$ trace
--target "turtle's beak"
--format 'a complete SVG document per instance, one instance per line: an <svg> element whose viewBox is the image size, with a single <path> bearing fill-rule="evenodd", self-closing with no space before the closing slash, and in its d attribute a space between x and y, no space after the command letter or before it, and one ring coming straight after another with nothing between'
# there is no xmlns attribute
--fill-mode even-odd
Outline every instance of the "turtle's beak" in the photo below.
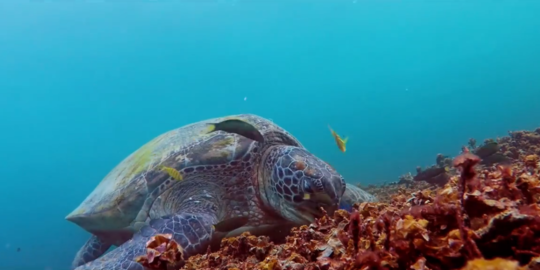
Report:
<svg viewBox="0 0 540 270"><path fill-rule="evenodd" d="M334 198L330 197L331 196L326 193L318 193L313 196L313 201L317 203L318 207L318 212L321 207L325 210L328 215L333 215L335 211L339 208L339 199Z"/></svg>
<svg viewBox="0 0 540 270"><path fill-rule="evenodd" d="M339 209L339 205L337 204L331 204L333 205L326 206L325 209L328 215L333 216L335 211Z"/></svg>
<svg viewBox="0 0 540 270"><path fill-rule="evenodd" d="M333 215L334 211L336 211L339 207L341 200L346 189L345 183L342 178L338 175L333 175L329 181L322 181L323 186L323 190L320 194L316 195L316 201L322 204L329 215Z"/></svg>

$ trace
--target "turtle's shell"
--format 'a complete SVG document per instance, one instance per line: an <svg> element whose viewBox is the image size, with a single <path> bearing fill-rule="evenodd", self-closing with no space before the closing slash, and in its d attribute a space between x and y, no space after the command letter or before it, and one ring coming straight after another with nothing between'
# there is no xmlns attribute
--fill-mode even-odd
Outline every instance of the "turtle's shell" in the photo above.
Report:
<svg viewBox="0 0 540 270"><path fill-rule="evenodd" d="M76 209L65 218L77 224L90 232L95 233L122 230L132 230L132 223L140 212L146 200L157 187L162 188L170 178L168 174L158 169L158 165L172 167L181 172L185 182L191 177L206 170L219 168L230 169L231 162L241 162L240 158L245 157L248 151L252 151L253 145L258 143L242 136L219 131L210 133L206 133L209 123L215 123L228 119L241 119L255 126L265 137L266 143L290 145L302 147L299 141L283 129L276 125L271 121L255 115L245 114L206 120L181 127L163 134L149 142L127 157L111 171Z"/></svg>

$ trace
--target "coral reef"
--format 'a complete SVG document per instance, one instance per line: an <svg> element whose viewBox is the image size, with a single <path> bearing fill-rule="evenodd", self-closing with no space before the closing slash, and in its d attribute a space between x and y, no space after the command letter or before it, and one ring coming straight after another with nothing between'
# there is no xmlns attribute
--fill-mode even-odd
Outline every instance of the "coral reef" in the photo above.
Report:
<svg viewBox="0 0 540 270"><path fill-rule="evenodd" d="M528 156L540 155L540 127L533 131L508 131L509 136L495 139L486 139L482 144L477 146L477 142L475 138L470 138L466 146L461 147L464 152L470 151L481 159L480 165L489 166L497 164L509 164L518 159L523 159ZM436 159L436 164L424 169L420 167L416 168L416 175L411 178L411 180L418 181L423 181L437 185L444 185L449 179L448 174L444 171L450 167L453 160L449 157L438 153ZM409 175L401 175L399 183L403 183L408 180Z"/></svg>
<svg viewBox="0 0 540 270"><path fill-rule="evenodd" d="M500 151L507 157L511 159L519 159L525 156L530 155L540 155L540 128L537 128L534 132L528 131L519 131L509 132L509 136L496 139L499 144Z"/></svg>
<svg viewBox="0 0 540 270"><path fill-rule="evenodd" d="M169 269L173 267L183 260L183 250L179 244L173 240L171 234L159 234L152 237L146 244L147 254L136 258L135 261L139 263L148 268L154 269L165 270Z"/></svg>
<svg viewBox="0 0 540 270"><path fill-rule="evenodd" d="M422 169L419 165L416 169L416 175L412 177L412 181L423 181L431 184L436 185L442 186L448 182L450 178L448 173L452 164L452 159L449 157L439 153L436 157L436 164L429 167Z"/></svg>
<svg viewBox="0 0 540 270"><path fill-rule="evenodd" d="M379 196L380 202L355 204L351 213L341 209L330 215L325 215L312 224L293 229L283 244L275 244L265 236L256 236L246 233L238 237L224 239L219 250L189 257L181 269L265 269L269 270L302 269L310 270L395 269L434 270L457 269L540 269L540 181L539 176L540 128L534 132L518 131L496 141L497 150L493 151L493 141L488 141L470 151L465 146L463 154L444 164L452 166L452 170L443 171L448 177L445 184L432 185L423 181L411 181L410 177L404 177L403 182L381 187L369 186L366 190ZM137 259L150 269L170 269L174 262L182 257L182 250L166 235L157 235L148 244L148 254ZM481 156L488 157L500 151L511 162L495 165L484 163ZM475 140L469 143L475 145Z"/></svg>

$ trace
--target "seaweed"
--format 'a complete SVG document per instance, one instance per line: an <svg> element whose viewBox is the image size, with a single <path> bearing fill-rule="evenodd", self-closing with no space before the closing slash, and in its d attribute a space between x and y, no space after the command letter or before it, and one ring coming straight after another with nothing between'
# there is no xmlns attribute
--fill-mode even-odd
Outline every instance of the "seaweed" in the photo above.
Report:
<svg viewBox="0 0 540 270"><path fill-rule="evenodd" d="M538 129L534 132L513 132L510 137L498 139L499 148L512 163L495 165L482 164L480 157L464 148L464 152L452 161L454 169L448 172L448 181L442 186L432 185L422 182L413 182L369 188L381 201L355 204L350 212L339 210L332 215L325 214L312 224L293 228L282 244L273 243L267 236L254 236L247 232L237 237L223 239L219 250L193 256L187 259L181 269L264 269L269 270L294 269L319 270L393 269L437 270L458 269L540 269L540 189L538 147L540 135ZM149 241L148 254L138 259L151 269L163 269L163 265L171 265L171 258L181 258L181 249L170 243L170 237L157 235L155 239L162 239L159 245L155 241ZM156 254L156 245L162 247L165 241L173 248L162 248ZM173 255L162 256L168 250Z"/></svg>

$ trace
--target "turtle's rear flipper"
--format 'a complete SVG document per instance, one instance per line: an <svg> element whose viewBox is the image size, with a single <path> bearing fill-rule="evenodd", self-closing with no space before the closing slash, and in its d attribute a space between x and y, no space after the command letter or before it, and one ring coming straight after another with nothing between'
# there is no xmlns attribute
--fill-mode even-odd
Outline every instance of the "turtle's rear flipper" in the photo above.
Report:
<svg viewBox="0 0 540 270"><path fill-rule="evenodd" d="M72 270L79 266L83 265L96 259L105 253L111 246L111 244L107 242L102 240L93 234L88 241L83 245L77 253L72 263Z"/></svg>
<svg viewBox="0 0 540 270"><path fill-rule="evenodd" d="M204 252L209 246L214 229L213 225L217 223L216 212L216 208L213 203L207 200L202 196L192 196L191 199L180 206L180 214L164 216L158 219L150 221L149 225L143 227L128 241L104 255L100 258L78 267L74 270L144 270L143 265L135 261L136 259L149 254L147 248L147 243L157 242L163 241L164 237L153 237L159 234L166 235L172 235L172 240L179 244L182 250L183 258L186 259L192 255Z"/></svg>
<svg viewBox="0 0 540 270"><path fill-rule="evenodd" d="M341 200L342 209L344 209L351 208L355 203L370 202L376 202L377 198L373 195L358 187L354 185L346 183L346 190Z"/></svg>

